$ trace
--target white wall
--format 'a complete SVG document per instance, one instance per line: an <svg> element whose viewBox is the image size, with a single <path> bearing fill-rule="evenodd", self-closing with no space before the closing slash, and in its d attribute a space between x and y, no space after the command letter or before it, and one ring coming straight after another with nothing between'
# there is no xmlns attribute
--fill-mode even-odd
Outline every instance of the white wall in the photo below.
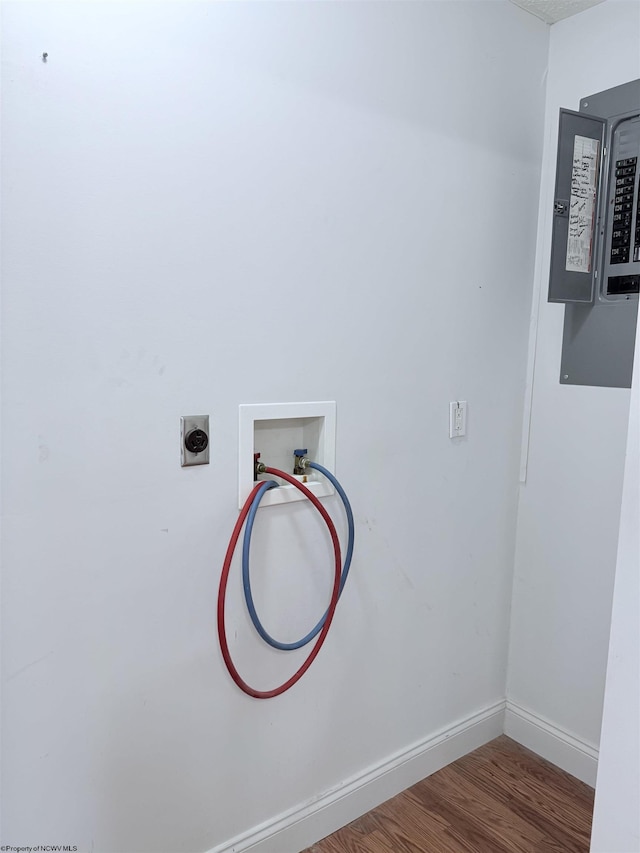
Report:
<svg viewBox="0 0 640 853"><path fill-rule="evenodd" d="M638 46L640 8L637 3L615 1L602 4L551 27L536 280L540 295L530 427L527 480L520 491L511 632L508 696L512 703L551 733L576 738L575 746L589 755L599 739L616 555L629 401L628 389L563 386L558 384L564 307L546 303L557 132L557 117L560 106L578 110L579 98L640 77ZM607 44L615 44L615 51L604 50Z"/></svg>
<svg viewBox="0 0 640 853"><path fill-rule="evenodd" d="M3 477L4 843L66 843L94 851L203 851L340 785L344 779L504 698L526 337L533 273L548 28L508 2L403 4L7 3L3 3ZM235 689L221 661L215 631L215 600L220 567L236 508L238 403L335 398L338 407L337 468L356 509L357 541L352 575L327 645L303 681L280 699L257 703ZM299 505L268 513L269 560L255 560L270 590L290 583L289 597L270 603L266 621L289 638L303 632L324 608L329 588L327 548L307 508ZM298 659L267 652L249 631L235 574L229 604L231 646L246 677L264 688L288 676ZM203 412L212 416L212 465L179 469L179 415ZM448 400L469 401L468 438L457 443L448 440ZM309 531L315 557L286 536L293 525ZM621 417L625 395L604 394Z"/></svg>
<svg viewBox="0 0 640 853"><path fill-rule="evenodd" d="M592 853L638 853L640 848L640 683L640 537L638 526L640 515L640 336L636 336L635 363L626 454L622 508L613 601L612 622L605 691L602 731L591 844Z"/></svg>

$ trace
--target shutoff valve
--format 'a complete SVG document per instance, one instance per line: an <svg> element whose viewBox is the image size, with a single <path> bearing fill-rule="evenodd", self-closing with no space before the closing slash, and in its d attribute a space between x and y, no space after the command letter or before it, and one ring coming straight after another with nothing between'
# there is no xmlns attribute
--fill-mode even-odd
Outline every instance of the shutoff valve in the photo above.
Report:
<svg viewBox="0 0 640 853"><path fill-rule="evenodd" d="M260 457L260 453L254 453L254 481L257 481L259 475L266 473L266 464L259 462Z"/></svg>
<svg viewBox="0 0 640 853"><path fill-rule="evenodd" d="M294 452L294 464L293 475L304 475L309 461L306 457L307 449L296 449Z"/></svg>

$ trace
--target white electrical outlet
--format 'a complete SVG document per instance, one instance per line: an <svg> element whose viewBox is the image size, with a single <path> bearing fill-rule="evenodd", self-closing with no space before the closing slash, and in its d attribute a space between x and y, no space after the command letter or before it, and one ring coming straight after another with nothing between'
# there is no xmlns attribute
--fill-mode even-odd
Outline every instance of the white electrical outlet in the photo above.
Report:
<svg viewBox="0 0 640 853"><path fill-rule="evenodd" d="M467 401L454 401L450 403L450 413L449 436L451 438L460 437L466 435L467 407Z"/></svg>

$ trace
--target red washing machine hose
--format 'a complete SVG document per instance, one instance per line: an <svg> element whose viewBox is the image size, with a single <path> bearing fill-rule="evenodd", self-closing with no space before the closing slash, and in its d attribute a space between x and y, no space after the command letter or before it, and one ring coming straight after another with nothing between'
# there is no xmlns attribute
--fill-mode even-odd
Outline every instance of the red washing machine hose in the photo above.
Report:
<svg viewBox="0 0 640 853"><path fill-rule="evenodd" d="M225 603L228 578L232 560L240 533L252 503L259 489L263 486L262 482L257 483L247 499L235 524L226 553L219 585L217 608L218 634L221 651L227 668L232 678L239 688L252 697L260 699L268 699L282 694L294 685L304 674L311 665L321 648L328 634L339 598L342 564L339 540L333 522L324 507L313 493L292 476L285 472L267 467L265 472L285 480L298 489L308 498L321 515L329 530L333 544L335 559L335 575L330 603L324 625L310 653L298 670L286 682L271 690L262 691L254 689L244 681L238 672L231 658L226 635L225 614Z"/></svg>

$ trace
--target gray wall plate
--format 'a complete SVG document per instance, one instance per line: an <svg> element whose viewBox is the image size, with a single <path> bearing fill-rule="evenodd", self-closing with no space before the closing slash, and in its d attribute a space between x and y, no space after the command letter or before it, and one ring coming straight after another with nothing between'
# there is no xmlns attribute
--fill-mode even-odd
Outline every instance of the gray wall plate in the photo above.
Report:
<svg viewBox="0 0 640 853"><path fill-rule="evenodd" d="M180 420L181 427L180 432L181 462L181 466L185 467L197 465L209 464L210 458L210 440L209 415L200 415L198 416L183 416ZM207 444L205 448L198 452L191 452L187 447L186 440L192 430L202 430L207 435Z"/></svg>

